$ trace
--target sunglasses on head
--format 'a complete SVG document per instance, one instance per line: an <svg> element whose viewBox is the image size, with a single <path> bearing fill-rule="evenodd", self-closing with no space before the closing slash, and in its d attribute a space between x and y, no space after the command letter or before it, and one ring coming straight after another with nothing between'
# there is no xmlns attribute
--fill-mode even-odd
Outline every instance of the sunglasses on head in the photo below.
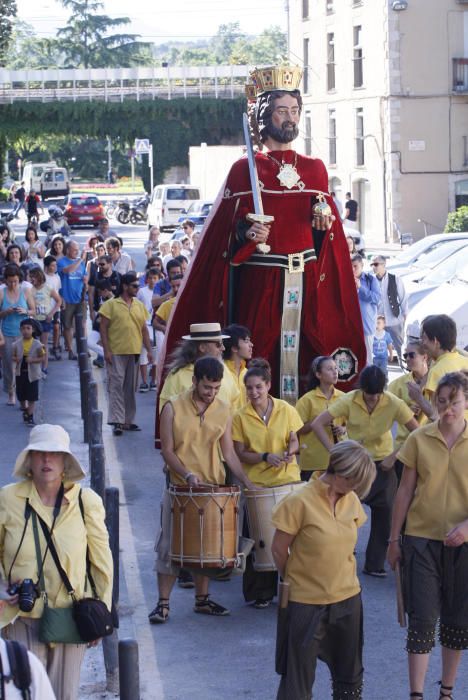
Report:
<svg viewBox="0 0 468 700"><path fill-rule="evenodd" d="M417 353L415 351L411 351L409 352L403 353L403 357L405 360L409 358L409 359L413 359L415 358Z"/></svg>

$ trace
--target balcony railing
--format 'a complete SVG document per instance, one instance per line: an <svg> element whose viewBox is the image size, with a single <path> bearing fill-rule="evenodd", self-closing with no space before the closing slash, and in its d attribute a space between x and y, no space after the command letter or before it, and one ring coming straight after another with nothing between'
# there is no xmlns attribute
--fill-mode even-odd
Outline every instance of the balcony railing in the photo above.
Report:
<svg viewBox="0 0 468 700"><path fill-rule="evenodd" d="M453 58L453 91L459 93L468 93L468 58Z"/></svg>

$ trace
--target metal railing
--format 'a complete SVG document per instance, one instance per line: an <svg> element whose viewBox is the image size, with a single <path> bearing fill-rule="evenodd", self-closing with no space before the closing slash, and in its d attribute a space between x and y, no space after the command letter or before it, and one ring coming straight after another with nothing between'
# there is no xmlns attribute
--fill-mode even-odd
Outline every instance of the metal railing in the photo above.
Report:
<svg viewBox="0 0 468 700"><path fill-rule="evenodd" d="M12 70L0 69L0 103L6 104L18 101L35 102L68 101L89 101L122 102L129 99L138 101L142 100L182 98L203 98L232 99L243 94L251 66L243 65L216 65L212 66L170 66L162 68L150 67L142 67L127 69L63 69L41 70Z"/></svg>
<svg viewBox="0 0 468 700"><path fill-rule="evenodd" d="M453 91L459 93L468 93L468 58L453 58Z"/></svg>

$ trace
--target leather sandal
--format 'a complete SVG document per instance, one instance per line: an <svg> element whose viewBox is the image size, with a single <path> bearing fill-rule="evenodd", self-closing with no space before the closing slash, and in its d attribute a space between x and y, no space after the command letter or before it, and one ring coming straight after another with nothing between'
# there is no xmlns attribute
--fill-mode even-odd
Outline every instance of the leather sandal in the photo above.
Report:
<svg viewBox="0 0 468 700"><path fill-rule="evenodd" d="M168 620L169 616L170 607L169 606L169 599L160 598L155 608L148 616L150 623L155 624L163 624Z"/></svg>
<svg viewBox="0 0 468 700"><path fill-rule="evenodd" d="M439 700L453 700L453 694L452 696L453 686L447 686L443 685L441 681L439 681L440 689L440 691ZM448 691L448 693L442 692L444 691Z"/></svg>
<svg viewBox="0 0 468 700"><path fill-rule="evenodd" d="M215 616L225 616L230 614L230 611L226 608L216 603L210 599L208 594L204 595L196 595L195 598L196 598L194 610L197 613Z"/></svg>

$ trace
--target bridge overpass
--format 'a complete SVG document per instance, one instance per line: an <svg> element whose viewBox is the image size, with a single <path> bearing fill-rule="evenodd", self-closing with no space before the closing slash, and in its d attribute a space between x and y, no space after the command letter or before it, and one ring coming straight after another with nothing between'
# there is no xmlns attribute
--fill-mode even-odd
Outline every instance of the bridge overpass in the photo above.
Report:
<svg viewBox="0 0 468 700"><path fill-rule="evenodd" d="M103 69L36 69L14 70L0 69L0 104L11 104L15 102L88 101L122 102L126 100L145 100L183 98L205 98L232 99L243 94L249 71L254 67L245 65L215 65L211 66L180 66Z"/></svg>

